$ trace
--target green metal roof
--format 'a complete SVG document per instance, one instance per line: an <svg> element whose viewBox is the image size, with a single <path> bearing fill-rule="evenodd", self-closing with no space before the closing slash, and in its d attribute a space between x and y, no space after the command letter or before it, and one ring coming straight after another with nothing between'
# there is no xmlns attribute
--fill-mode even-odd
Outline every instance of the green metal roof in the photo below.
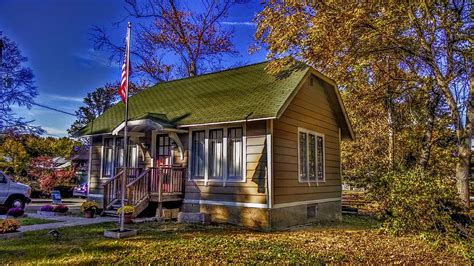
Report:
<svg viewBox="0 0 474 266"><path fill-rule="evenodd" d="M265 68L268 62L264 62L189 78L182 79L161 83L147 89L140 93L129 98L129 120L134 120L146 117L152 114L160 114L156 118L164 122L177 126L258 119L263 118L274 118L296 88L308 71L309 67L294 71L285 76L275 76L266 72ZM108 110L102 115L77 132L76 136L81 136L108 133L124 121L124 104L120 102Z"/></svg>

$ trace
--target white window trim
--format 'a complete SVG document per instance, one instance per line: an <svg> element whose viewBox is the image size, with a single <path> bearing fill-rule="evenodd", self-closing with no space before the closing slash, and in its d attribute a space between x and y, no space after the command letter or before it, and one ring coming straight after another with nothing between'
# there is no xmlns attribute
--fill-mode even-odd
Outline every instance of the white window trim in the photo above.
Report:
<svg viewBox="0 0 474 266"><path fill-rule="evenodd" d="M112 171L116 170L115 169L116 141L117 138L123 138L123 136L119 135L117 136L103 136L102 139L101 155L100 174L100 179L105 179L107 180L113 177L113 175L111 176L103 176L103 169L105 158L104 159L105 143L105 139L113 139L112 144ZM140 164L139 153L140 148L138 144L133 144L137 146L136 153L137 162L137 166L138 168Z"/></svg>
<svg viewBox="0 0 474 266"><path fill-rule="evenodd" d="M297 153L298 181L300 183L309 183L307 184L315 183L317 184L326 182L326 167L325 136L324 134L314 131L299 127L298 126L297 143ZM319 179L316 171L316 180L309 180L309 176L306 181L301 179L300 170L300 152L301 154L300 147L300 133L312 134L316 136L315 146L316 157L315 155L315 160L316 170L318 167L318 154L317 137L322 137L323 141L323 180ZM307 135L307 142L306 140L307 149L308 155L307 153L306 159L307 175L309 175L309 135Z"/></svg>
<svg viewBox="0 0 474 266"><path fill-rule="evenodd" d="M229 124L227 125L216 125L208 127L196 127L189 130L188 137L188 181L202 183L206 186L209 184L221 184L226 187L226 183L245 183L247 179L247 171L246 162L247 152L246 129L246 124ZM236 128L241 127L243 132L242 139L242 162L243 166L242 167L242 176L240 180L227 180L228 176L227 165L227 152L228 138L227 134L229 128ZM215 129L223 129L223 138L224 148L223 146L224 160L223 167L224 171L224 175L223 180L209 179L209 175L208 171L209 167L209 161L208 157L209 153L209 131ZM204 179L194 179L192 175L192 135L194 131L205 131L205 151L204 174Z"/></svg>

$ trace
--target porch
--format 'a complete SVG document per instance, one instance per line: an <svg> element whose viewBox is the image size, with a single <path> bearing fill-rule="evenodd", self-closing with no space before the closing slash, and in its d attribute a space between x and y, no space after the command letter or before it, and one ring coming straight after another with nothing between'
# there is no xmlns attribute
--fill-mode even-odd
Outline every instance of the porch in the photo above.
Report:
<svg viewBox="0 0 474 266"><path fill-rule="evenodd" d="M134 207L134 216L138 215L146 209L150 202L158 203L158 208L157 213L161 213L161 209L162 203L171 201L178 202L183 200L184 196L185 175L186 171L186 167L164 166L159 167L137 168L130 168L126 169L125 203ZM115 175L103 185L103 202L104 210L107 214L114 215L117 208L121 206L122 190L122 181L125 169L118 168Z"/></svg>

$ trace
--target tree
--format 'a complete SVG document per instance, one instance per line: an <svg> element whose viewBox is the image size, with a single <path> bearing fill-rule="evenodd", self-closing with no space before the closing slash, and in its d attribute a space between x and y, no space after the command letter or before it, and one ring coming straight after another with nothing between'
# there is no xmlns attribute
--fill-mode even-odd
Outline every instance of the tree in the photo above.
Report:
<svg viewBox="0 0 474 266"><path fill-rule="evenodd" d="M27 121L20 117L13 115L11 107L14 105L23 106L30 108L33 100L37 95L36 87L34 85L34 76L32 70L23 64L28 60L21 53L16 43L12 41L0 32L1 53L0 68L0 132L8 132L13 131L17 132L44 133L40 127L30 125L32 121Z"/></svg>
<svg viewBox="0 0 474 266"><path fill-rule="evenodd" d="M30 174L38 179L39 187L43 192L48 192L57 187L61 185L71 185L73 182L75 176L75 172L73 168L69 167L65 169L55 169L53 161L51 157L45 156L35 157L31 162L31 166L29 172Z"/></svg>
<svg viewBox="0 0 474 266"><path fill-rule="evenodd" d="M7 138L0 146L0 167L5 170L10 170L10 172L19 174L26 169L29 161L30 157L23 145L19 142L11 138Z"/></svg>
<svg viewBox="0 0 474 266"><path fill-rule="evenodd" d="M84 105L79 108L75 113L77 118L68 130L69 135L73 135L77 131L83 127L89 122L96 118L102 114L113 105L117 100L117 92L113 86L107 85L101 88L98 88L92 92L88 93L86 97L84 97L83 102Z"/></svg>
<svg viewBox="0 0 474 266"><path fill-rule="evenodd" d="M211 1L202 0L200 5L201 11L191 11L183 5L178 5L176 0L146 0L139 3L135 0L126 0L128 15L141 22L133 31L135 35L132 54L140 60L132 61L133 65L132 69L136 71L152 83L165 81L174 75L178 77L186 77L198 75L210 69L214 69L223 56L227 54L233 55L237 54L232 43L232 31L224 29L220 24L221 20L227 16L233 0ZM111 53L111 58L119 58L124 54L123 45L112 43L104 28L94 27L93 32L96 49L108 49ZM170 54L177 57L177 63L171 64L164 62Z"/></svg>
<svg viewBox="0 0 474 266"><path fill-rule="evenodd" d="M68 130L68 134L72 136L76 132L80 129L85 126L90 122L104 113L108 109L114 105L118 100L118 90L119 82L114 84L107 84L103 87L95 89L93 92L88 93L86 97L84 97L83 102L84 105L79 108L75 113L77 118ZM146 84L141 84L129 83L129 94L133 95L140 92L144 90Z"/></svg>
<svg viewBox="0 0 474 266"><path fill-rule="evenodd" d="M347 81L356 80L360 89L372 82L371 76L378 71L386 72L389 82L412 92L412 98L424 99L426 108L420 112L426 119L432 115L439 121L447 122L453 131L457 157L456 168L457 190L465 204L469 204L468 184L469 164L471 153L469 143L471 123L465 116L469 91L469 80L472 70L470 36L470 6L468 1L414 3L382 2L358 3L325 3L317 1L289 2L270 1L256 19L258 23L256 37L269 51L269 58L282 59L271 63L271 68L277 69L291 62L293 58L301 60L332 76L344 87L355 88ZM425 136L424 143L433 143L429 140L430 118L424 128ZM386 68L373 62L391 62L391 68ZM445 119L446 112L438 112L446 106L449 121ZM436 104L438 94L442 96L440 102ZM423 150L426 154L430 147L426 146Z"/></svg>

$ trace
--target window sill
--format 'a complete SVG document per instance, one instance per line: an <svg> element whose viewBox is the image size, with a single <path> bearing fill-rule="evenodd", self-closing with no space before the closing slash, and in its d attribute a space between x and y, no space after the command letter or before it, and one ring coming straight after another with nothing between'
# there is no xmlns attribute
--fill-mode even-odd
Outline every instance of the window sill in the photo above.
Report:
<svg viewBox="0 0 474 266"><path fill-rule="evenodd" d="M239 180L226 180L225 182L222 180L207 180L207 181L203 179L188 179L189 182L199 182L205 184L223 184L221 185L228 184L233 184L246 183L246 177L245 179Z"/></svg>
<svg viewBox="0 0 474 266"><path fill-rule="evenodd" d="M326 182L325 178L324 180L318 180L310 181L306 181L298 180L299 183L308 184L316 183L316 184L320 183L324 183Z"/></svg>

